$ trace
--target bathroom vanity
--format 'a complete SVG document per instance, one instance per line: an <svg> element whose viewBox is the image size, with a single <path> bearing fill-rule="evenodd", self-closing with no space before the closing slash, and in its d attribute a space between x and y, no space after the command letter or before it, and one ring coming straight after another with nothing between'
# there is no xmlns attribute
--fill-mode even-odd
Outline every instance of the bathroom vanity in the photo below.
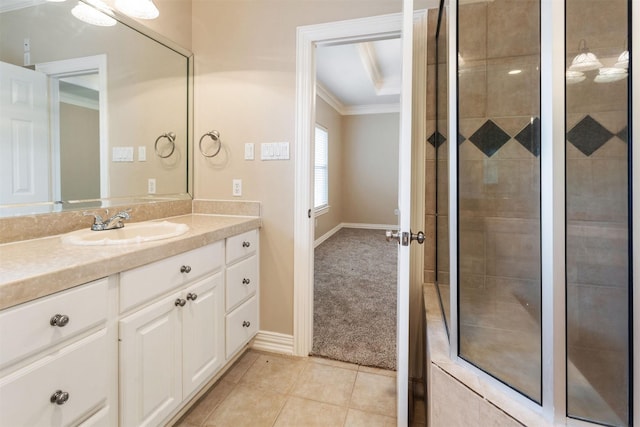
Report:
<svg viewBox="0 0 640 427"><path fill-rule="evenodd" d="M188 225L189 230L180 236L158 241L120 245L81 246L68 244L59 236L0 245L0 309L0 425L98 425L113 426L162 425L172 420L214 380L220 376L243 351L259 329L259 218L206 215L185 215L168 220Z"/></svg>

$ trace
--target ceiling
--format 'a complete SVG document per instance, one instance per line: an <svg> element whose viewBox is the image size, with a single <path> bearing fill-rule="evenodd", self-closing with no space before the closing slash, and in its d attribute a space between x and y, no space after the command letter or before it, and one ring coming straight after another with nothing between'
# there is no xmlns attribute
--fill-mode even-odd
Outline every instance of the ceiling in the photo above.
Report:
<svg viewBox="0 0 640 427"><path fill-rule="evenodd" d="M316 68L317 90L319 95L343 115L354 114L393 112L398 112L400 99L402 51L400 37L390 39L326 46L317 46L316 51Z"/></svg>

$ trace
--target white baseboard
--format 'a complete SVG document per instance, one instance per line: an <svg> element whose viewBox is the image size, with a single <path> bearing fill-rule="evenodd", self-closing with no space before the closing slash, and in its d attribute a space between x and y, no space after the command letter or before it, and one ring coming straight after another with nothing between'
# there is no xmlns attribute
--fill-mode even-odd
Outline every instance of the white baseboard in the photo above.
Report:
<svg viewBox="0 0 640 427"><path fill-rule="evenodd" d="M395 224L393 225L377 224L350 223L341 223L314 241L314 249L317 247L336 233L343 228L369 229L378 230L397 230L399 225Z"/></svg>
<svg viewBox="0 0 640 427"><path fill-rule="evenodd" d="M398 230L398 224L389 225L381 224L376 224L354 223L342 223L340 228L353 228L362 229L385 230Z"/></svg>
<svg viewBox="0 0 640 427"><path fill-rule="evenodd" d="M340 230L343 226L342 224L338 224L338 225L314 241L314 249L316 248L322 243L328 239Z"/></svg>
<svg viewBox="0 0 640 427"><path fill-rule="evenodd" d="M293 355L293 336L269 331L259 331L253 341L252 348L258 350L289 355Z"/></svg>

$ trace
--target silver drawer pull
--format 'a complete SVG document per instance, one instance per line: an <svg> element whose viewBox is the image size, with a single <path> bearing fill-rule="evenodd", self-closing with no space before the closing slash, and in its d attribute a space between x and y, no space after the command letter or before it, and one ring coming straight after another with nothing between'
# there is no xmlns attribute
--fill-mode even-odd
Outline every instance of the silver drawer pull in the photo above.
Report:
<svg viewBox="0 0 640 427"><path fill-rule="evenodd" d="M197 298L198 297L197 294L193 293L188 293L186 297L187 300L190 300L195 301Z"/></svg>
<svg viewBox="0 0 640 427"><path fill-rule="evenodd" d="M246 285L250 284L250 279L247 278L243 278L242 283L242 284Z"/></svg>
<svg viewBox="0 0 640 427"><path fill-rule="evenodd" d="M183 273L190 273L191 269L191 267L187 265L183 265L182 267L181 265L180 272Z"/></svg>
<svg viewBox="0 0 640 427"><path fill-rule="evenodd" d="M250 325L251 325L249 321L243 321L243 322L242 326L245 327L250 327Z"/></svg>
<svg viewBox="0 0 640 427"><path fill-rule="evenodd" d="M243 241L242 243L242 247L245 248L249 248L251 244L249 241Z"/></svg>
<svg viewBox="0 0 640 427"><path fill-rule="evenodd" d="M70 318L66 315L57 314L50 318L50 325L53 326L63 327L67 325L69 322Z"/></svg>
<svg viewBox="0 0 640 427"><path fill-rule="evenodd" d="M177 306L183 307L185 306L187 301L185 299L177 298L174 303L176 307Z"/></svg>
<svg viewBox="0 0 640 427"><path fill-rule="evenodd" d="M69 393L67 392L63 392L62 390L58 390L52 394L50 398L50 402L52 403L56 403L57 405L61 405L65 404L68 401L69 397Z"/></svg>

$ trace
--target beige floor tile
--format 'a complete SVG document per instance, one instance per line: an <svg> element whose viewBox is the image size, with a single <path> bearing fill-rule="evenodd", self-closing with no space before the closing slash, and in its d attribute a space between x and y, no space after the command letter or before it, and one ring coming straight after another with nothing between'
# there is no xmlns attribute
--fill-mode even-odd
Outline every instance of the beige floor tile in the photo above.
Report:
<svg viewBox="0 0 640 427"><path fill-rule="evenodd" d="M396 371L378 368L364 366L360 366L359 369L360 372L372 373L373 374L382 375L391 377L396 378Z"/></svg>
<svg viewBox="0 0 640 427"><path fill-rule="evenodd" d="M296 397L290 397L287 401L274 426L275 427L338 427L343 426L347 412L347 408L337 406L325 403L313 401Z"/></svg>
<svg viewBox="0 0 640 427"><path fill-rule="evenodd" d="M356 380L351 400L350 407L368 412L371 412L382 415L391 416L396 416L396 379L390 376L380 375L359 371Z"/></svg>
<svg viewBox="0 0 640 427"><path fill-rule="evenodd" d="M236 362L227 372L224 376L224 379L232 383L237 384L242 377L258 358L260 354L253 351L249 350L239 359Z"/></svg>
<svg viewBox="0 0 640 427"><path fill-rule="evenodd" d="M309 361L314 363L326 365L333 366L356 371L359 369L359 365L341 361L330 359L319 357L309 357Z"/></svg>
<svg viewBox="0 0 640 427"><path fill-rule="evenodd" d="M191 409L180 421L186 423L185 426L201 426L207 418L216 408L230 393L235 385L223 379L215 384Z"/></svg>
<svg viewBox="0 0 640 427"><path fill-rule="evenodd" d="M344 427L396 427L396 418L375 414L354 409L349 409Z"/></svg>
<svg viewBox="0 0 640 427"><path fill-rule="evenodd" d="M342 406L348 406L351 395L357 374L357 371L326 365L314 363L308 363L301 374L292 391L291 394L299 397Z"/></svg>
<svg viewBox="0 0 640 427"><path fill-rule="evenodd" d="M289 393L307 363L306 359L274 355L269 355L261 354L242 377L240 383L243 384L249 384L267 390L279 393L285 394Z"/></svg>
<svg viewBox="0 0 640 427"><path fill-rule="evenodd" d="M286 400L286 396L278 393L270 392L239 384L234 389L213 412L205 422L205 426L226 427L271 427L279 414Z"/></svg>

